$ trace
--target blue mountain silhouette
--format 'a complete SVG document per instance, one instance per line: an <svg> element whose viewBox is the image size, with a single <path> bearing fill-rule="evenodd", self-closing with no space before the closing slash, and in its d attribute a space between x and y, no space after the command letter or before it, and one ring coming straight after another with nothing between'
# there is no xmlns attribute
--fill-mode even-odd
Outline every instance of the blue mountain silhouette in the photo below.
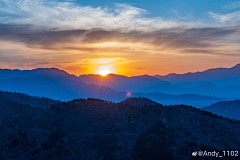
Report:
<svg viewBox="0 0 240 160"><path fill-rule="evenodd" d="M133 94L130 96L141 97L146 97L156 101L159 100L220 100L215 97L202 96L194 94L185 94L181 95L186 89L177 87L166 81L163 81L155 77L146 75L140 76L129 77L118 75L111 74L105 77L98 75L83 75L79 78L74 75L71 75L64 71L56 68L40 68L38 69L20 71L22 70L14 70L0 69L1 76L0 81L0 90L14 92L19 92L35 96L53 98L51 99L66 101L71 100L77 98L86 98L90 97L95 98L100 98L106 100L118 102L123 100L128 97L125 93L130 92ZM179 95L172 95L168 93L174 93Z"/></svg>
<svg viewBox="0 0 240 160"><path fill-rule="evenodd" d="M176 73L169 74L165 76L157 75L154 76L158 78L160 78L159 79L167 81L177 86L182 87L188 88L195 87L199 85L202 85L209 82L213 83L213 84L218 86L221 87L232 85L240 85L240 64L238 64L231 68L219 68L209 69L202 72L189 73L181 74L174 74Z"/></svg>

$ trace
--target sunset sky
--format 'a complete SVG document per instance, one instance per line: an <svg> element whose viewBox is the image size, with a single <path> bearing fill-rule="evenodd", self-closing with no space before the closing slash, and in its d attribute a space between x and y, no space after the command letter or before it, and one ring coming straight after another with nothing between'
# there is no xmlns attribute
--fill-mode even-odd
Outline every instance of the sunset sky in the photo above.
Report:
<svg viewBox="0 0 240 160"><path fill-rule="evenodd" d="M170 73L180 73L202 71L210 68L227 67L232 67L240 62L240 1L222 0L154 0L150 1L144 0L84 0L70 0L66 1L40 0L0 0L0 68L19 69L31 69L38 68L57 67L77 76L81 74L96 74L103 70L109 70L114 73L130 76L147 74L152 75L158 74L163 75Z"/></svg>

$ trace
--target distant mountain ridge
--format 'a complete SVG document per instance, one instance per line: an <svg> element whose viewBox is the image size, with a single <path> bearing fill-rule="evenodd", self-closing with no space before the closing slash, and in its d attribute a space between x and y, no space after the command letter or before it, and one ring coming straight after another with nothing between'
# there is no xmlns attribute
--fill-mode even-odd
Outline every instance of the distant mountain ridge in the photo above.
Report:
<svg viewBox="0 0 240 160"><path fill-rule="evenodd" d="M174 95L157 92L153 92L155 93L147 93L149 94L141 93L131 93L131 97L145 97L156 101L161 100L187 100L191 101L198 100L221 100L221 98L214 97L212 96L208 96L193 94L188 94Z"/></svg>
<svg viewBox="0 0 240 160"><path fill-rule="evenodd" d="M124 91L127 92L133 92L150 93L156 91L162 92L165 93L180 93L181 89L182 88L177 87L166 81L164 81L155 77L147 75L129 77L121 75L111 74L105 76L89 74L90 75L80 75L79 78L83 81L89 84L95 84L105 86L113 89L120 92Z"/></svg>
<svg viewBox="0 0 240 160"><path fill-rule="evenodd" d="M240 64L238 64L230 68L219 68L209 69L202 72L189 73L181 74L176 74L174 73L166 75L167 76L156 75L154 76L162 80L167 81L173 84L174 85L181 87L189 88L199 86L197 85L202 85L209 82L213 83L213 84L218 86L221 87L232 85L240 85Z"/></svg>
<svg viewBox="0 0 240 160"><path fill-rule="evenodd" d="M224 98L231 98L240 97L240 86L236 85L231 85L223 87L219 87L214 84L211 82L204 83L198 86L193 87L189 88L181 88L176 86L172 84L167 81L164 81L155 77L147 75L139 76L128 77L120 75L110 74L106 76L96 75L91 74L87 75L83 75L79 76L80 79L86 83L90 84L94 84L108 87L113 89L119 92L124 91L124 92L147 93L159 92L167 94L173 94L177 95L186 94L195 94L209 96L214 96Z"/></svg>
<svg viewBox="0 0 240 160"><path fill-rule="evenodd" d="M15 70L7 69L0 69L0 79L6 79L19 77L24 78L29 78L39 75L49 72L51 72L52 75L67 75L68 73L63 70L59 70L58 68L36 68L38 69L29 70L25 70L13 69Z"/></svg>
<svg viewBox="0 0 240 160"><path fill-rule="evenodd" d="M231 118L231 119L235 119L240 120L240 100L236 100L232 101L224 101L218 102L207 107L202 108L202 110L208 111L218 115L221 116Z"/></svg>
<svg viewBox="0 0 240 160"><path fill-rule="evenodd" d="M0 90L12 92L21 92L32 96L47 97L56 100L67 101L78 98L99 98L105 100L117 102L121 101L130 96L139 97L145 97L155 101L162 100L175 100L179 101L184 100L213 100L219 101L223 99L216 98L216 96L223 97L229 96L234 97L240 96L239 90L240 91L239 86L231 86L220 88L211 83L189 89L177 87L166 81L161 80L155 77L147 75L128 77L120 75L111 74L104 77L99 75L82 75L79 77L71 75L64 71L56 68L38 68L40 69L28 70L14 70L0 69L1 74L0 83ZM127 95L127 91L131 93L131 95Z"/></svg>
<svg viewBox="0 0 240 160"><path fill-rule="evenodd" d="M223 87L218 87L212 83L210 82L208 82L208 83L191 88L187 89L186 92L189 93L193 93L201 95L211 96L224 97L231 98L236 97L234 98L240 97L240 86L236 85L232 85Z"/></svg>
<svg viewBox="0 0 240 160"><path fill-rule="evenodd" d="M184 100L193 101L197 100L212 101L218 101L223 100L218 98L209 96L204 96L193 94L174 95L160 92L154 89L160 89L165 87L165 91L168 91L169 86L175 89L177 88L176 92L178 92L178 88L174 86L167 82L159 80L158 78L146 75L142 76L136 76L132 78L129 78L125 76L113 75L109 75L113 78L106 83L114 82L111 84L119 86L125 89L132 86L131 90L131 95L127 96L127 91L119 92L114 90L107 86L103 86L103 83L95 84L87 83L83 81L79 78L74 75L71 75L64 71L56 68L39 68L41 69L28 70L24 71L16 70L4 70L4 72L8 73L7 76L1 75L2 79L0 79L0 90L12 92L19 92L27 94L33 96L43 97L47 97L56 100L67 101L78 98L98 98L110 101L119 102L129 97L145 97L155 101L164 100L169 100L178 101L183 104L185 104L180 101ZM144 89L147 88L150 93L132 92L132 89L136 89L137 92ZM121 82L129 81L131 79L129 84L124 88L124 82L121 86ZM137 84L140 84L141 88L138 90ZM117 77L116 82L114 79ZM155 83L155 86L151 85ZM93 77L97 75L92 75Z"/></svg>
<svg viewBox="0 0 240 160"><path fill-rule="evenodd" d="M1 75L0 82L0 90L14 92L19 92L27 94L34 96L42 96L51 98L57 100L70 100L81 97L83 98L92 97L96 97L105 99L109 99L117 96L117 92L109 88L102 86L94 85L90 85L82 81L77 77L75 75L71 75L64 71L56 68L38 68L40 69L28 70L22 70L24 71L16 70L0 70ZM3 73L6 73L5 77Z"/></svg>

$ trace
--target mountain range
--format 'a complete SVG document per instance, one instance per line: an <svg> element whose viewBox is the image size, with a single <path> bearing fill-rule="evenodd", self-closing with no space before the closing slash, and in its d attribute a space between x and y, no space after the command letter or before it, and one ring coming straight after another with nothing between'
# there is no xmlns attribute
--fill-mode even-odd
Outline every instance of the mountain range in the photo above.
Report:
<svg viewBox="0 0 240 160"><path fill-rule="evenodd" d="M142 76L129 77L118 75L111 74L105 77L97 75L85 75L78 77L74 75L71 75L64 71L56 68L38 68L40 69L28 70L18 70L0 69L1 76L0 81L0 90L12 92L19 92L27 94L33 96L43 97L47 97L52 99L66 101L71 100L77 98L86 98L90 97L95 98L99 98L110 101L119 102L127 98L127 92L131 92L131 96L140 97L144 97L149 98L153 100L195 100L215 100L220 101L220 99L212 96L205 96L193 94L173 95L167 93L170 92L177 93L181 88L175 86L169 83L170 82L163 81L155 77L146 75ZM96 79L97 79L103 82L93 83ZM93 79L88 80L89 77Z"/></svg>
<svg viewBox="0 0 240 160"><path fill-rule="evenodd" d="M81 98L94 97L103 98L103 99L116 97L118 93L112 89L102 86L92 84L88 84L82 81L77 77L75 75L71 75L64 71L56 68L41 68L43 69L28 70L24 71L16 70L8 70L0 71L2 73L0 81L0 89L4 91L16 92L20 92L28 94L34 96L47 97L58 100L70 100L76 98L83 97ZM5 72L5 77L4 75Z"/></svg>
<svg viewBox="0 0 240 160"><path fill-rule="evenodd" d="M108 87L120 92L121 91L129 92L146 93L159 92L167 94L172 94L176 95L185 94L196 94L208 96L214 96L224 98L236 98L240 97L240 86L238 85L234 85L230 83L223 87L219 87L214 84L211 82L205 81L201 81L200 85L194 87L186 88L176 86L176 85L164 80L164 81L156 77L147 75L129 77L120 75L110 74L106 76L96 75L90 74L88 75L83 75L79 76L80 79L85 82L89 84L95 84ZM174 81L178 81L178 77L177 76L174 80ZM240 67L238 71L240 74ZM191 82L187 82L185 83L190 83L191 85ZM220 78L219 81L221 80Z"/></svg>
<svg viewBox="0 0 240 160"><path fill-rule="evenodd" d="M175 74L174 83L166 81L163 76L163 80L153 76L146 75L129 77L121 75L111 74L104 76L90 74L88 75L82 75L78 77L56 68L41 68L30 70L20 70L0 69L0 90L12 92L19 92L34 96L43 97L47 97L56 100L68 101L77 98L89 98L87 97L98 98L110 101L119 102L129 97L145 97L156 101L161 100L214 100L219 101L227 98L238 99L240 96L240 87L237 80L239 77L240 69L240 65L236 65L235 67L227 69L225 68L212 69L202 72L180 75ZM182 82L185 78L186 83L193 84L193 82L196 84L199 83L200 85L188 88L179 87L175 82ZM220 87L215 84L215 82L226 82L225 86ZM199 78L197 83L194 80L190 82L195 76ZM216 75L215 79L213 75ZM209 76L209 79L205 78ZM170 76L165 76L166 78ZM231 82L236 82L232 84Z"/></svg>
<svg viewBox="0 0 240 160"><path fill-rule="evenodd" d="M151 93L157 91L164 93L175 93L179 92L182 88L177 87L166 81L164 81L155 77L147 75L137 76L127 77L127 76L112 74L108 74L107 76L103 76L99 75L90 74L88 75L80 75L79 78L83 81L89 84L95 84L108 87L120 92L124 91L125 92L134 92L147 93Z"/></svg>
<svg viewBox="0 0 240 160"><path fill-rule="evenodd" d="M209 83L209 82L220 87L223 87L231 85L240 85L240 64L238 64L231 68L219 68L209 69L202 72L189 73L181 74L172 73L164 76L158 75L156 75L154 76L162 80L170 82L170 83L180 87L189 88L194 87L205 84L205 83Z"/></svg>

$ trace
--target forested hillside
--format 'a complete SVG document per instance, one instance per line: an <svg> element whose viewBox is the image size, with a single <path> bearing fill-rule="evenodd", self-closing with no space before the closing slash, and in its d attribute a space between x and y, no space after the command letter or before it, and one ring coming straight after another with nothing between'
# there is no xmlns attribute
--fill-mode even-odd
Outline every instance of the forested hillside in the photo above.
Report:
<svg viewBox="0 0 240 160"><path fill-rule="evenodd" d="M3 103L9 102L11 101L16 102L22 104L27 104L33 106L31 107L42 108L49 108L51 104L53 104L61 101L56 101L48 98L42 97L38 97L30 96L26 94L15 92L14 93L10 92L4 92L0 90L0 99L1 105L5 105Z"/></svg>
<svg viewBox="0 0 240 160"><path fill-rule="evenodd" d="M114 103L105 101L98 99L89 98L87 99L76 99L72 101L52 104L50 108L42 109L34 109L29 105L24 105L26 112L16 113L15 110L24 107L15 101L11 104L14 108L8 107L8 103L0 107L2 113L7 108L12 114L1 120L0 131L0 158L5 159L73 159L114 159L118 160L127 159L137 160L149 159L153 160L178 159L192 159L192 151L205 150L209 151L238 150L239 152L240 141L238 137L240 133L240 122L226 118L220 117L209 112L200 110L189 106L180 105L174 106L164 106L145 98L130 98L120 103Z"/></svg>

